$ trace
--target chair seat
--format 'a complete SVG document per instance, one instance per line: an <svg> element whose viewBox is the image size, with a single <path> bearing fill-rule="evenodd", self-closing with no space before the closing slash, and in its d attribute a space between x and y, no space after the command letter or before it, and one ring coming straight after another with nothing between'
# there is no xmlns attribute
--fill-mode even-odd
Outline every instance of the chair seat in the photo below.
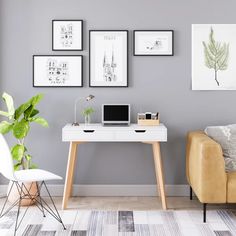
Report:
<svg viewBox="0 0 236 236"><path fill-rule="evenodd" d="M14 174L16 178L16 181L25 182L41 181L54 180L60 180L63 178L59 176L47 171L39 169L28 169L26 170L15 171Z"/></svg>

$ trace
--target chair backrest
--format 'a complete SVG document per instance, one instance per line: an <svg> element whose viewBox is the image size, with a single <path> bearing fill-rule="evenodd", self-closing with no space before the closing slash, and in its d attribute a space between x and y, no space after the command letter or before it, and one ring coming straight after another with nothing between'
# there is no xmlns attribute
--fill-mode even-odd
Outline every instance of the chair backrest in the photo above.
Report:
<svg viewBox="0 0 236 236"><path fill-rule="evenodd" d="M10 180L14 180L15 178L14 172L13 163L11 152L10 153L9 147L5 139L1 133L0 136L0 173L5 177Z"/></svg>

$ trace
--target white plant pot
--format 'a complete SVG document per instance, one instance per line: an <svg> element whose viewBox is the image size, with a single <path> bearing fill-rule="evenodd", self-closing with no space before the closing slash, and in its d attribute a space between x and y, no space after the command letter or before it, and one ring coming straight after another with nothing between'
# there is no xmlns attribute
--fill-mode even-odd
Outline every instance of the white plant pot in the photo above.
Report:
<svg viewBox="0 0 236 236"><path fill-rule="evenodd" d="M13 186L10 194L8 200L10 203L14 203L15 201L19 199L20 195L16 185L15 183ZM29 192L31 196L36 196L37 192L37 186L36 182L28 182L23 184L25 185L25 186ZM21 206L27 206L35 204L35 200L33 201L29 198L31 197L27 197L24 199L22 199L21 204ZM8 187L7 194L8 194L12 185L12 181L10 181ZM23 190L26 194L26 191L24 187L23 186ZM19 181L19 185L21 186L21 184Z"/></svg>

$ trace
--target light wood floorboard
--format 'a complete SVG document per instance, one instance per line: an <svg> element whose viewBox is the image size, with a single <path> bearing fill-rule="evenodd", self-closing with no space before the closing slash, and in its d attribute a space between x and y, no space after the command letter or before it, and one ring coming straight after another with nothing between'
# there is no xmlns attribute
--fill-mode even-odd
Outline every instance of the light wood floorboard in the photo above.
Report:
<svg viewBox="0 0 236 236"><path fill-rule="evenodd" d="M160 199L156 197L73 197L69 200L67 209L73 210L79 209L84 210L88 209L101 210L144 210L146 211L151 210L162 210L162 207ZM202 209L202 205L195 197L192 201L187 197L168 197L167 199L168 205L168 209L177 210ZM207 209L223 209L227 208L232 209L236 209L236 204L209 204ZM54 200L58 209L61 210L62 197L54 197ZM0 201L0 207L1 207L5 199L1 198ZM49 198L44 199L50 204Z"/></svg>

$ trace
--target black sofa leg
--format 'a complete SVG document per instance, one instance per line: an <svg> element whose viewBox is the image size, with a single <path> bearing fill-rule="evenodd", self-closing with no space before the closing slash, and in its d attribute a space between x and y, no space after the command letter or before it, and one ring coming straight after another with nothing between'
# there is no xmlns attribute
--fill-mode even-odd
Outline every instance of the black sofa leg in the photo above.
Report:
<svg viewBox="0 0 236 236"><path fill-rule="evenodd" d="M203 203L203 222L206 223L206 208L207 204L205 203Z"/></svg>
<svg viewBox="0 0 236 236"><path fill-rule="evenodd" d="M190 200L194 199L193 198L193 193L191 185L190 187Z"/></svg>

